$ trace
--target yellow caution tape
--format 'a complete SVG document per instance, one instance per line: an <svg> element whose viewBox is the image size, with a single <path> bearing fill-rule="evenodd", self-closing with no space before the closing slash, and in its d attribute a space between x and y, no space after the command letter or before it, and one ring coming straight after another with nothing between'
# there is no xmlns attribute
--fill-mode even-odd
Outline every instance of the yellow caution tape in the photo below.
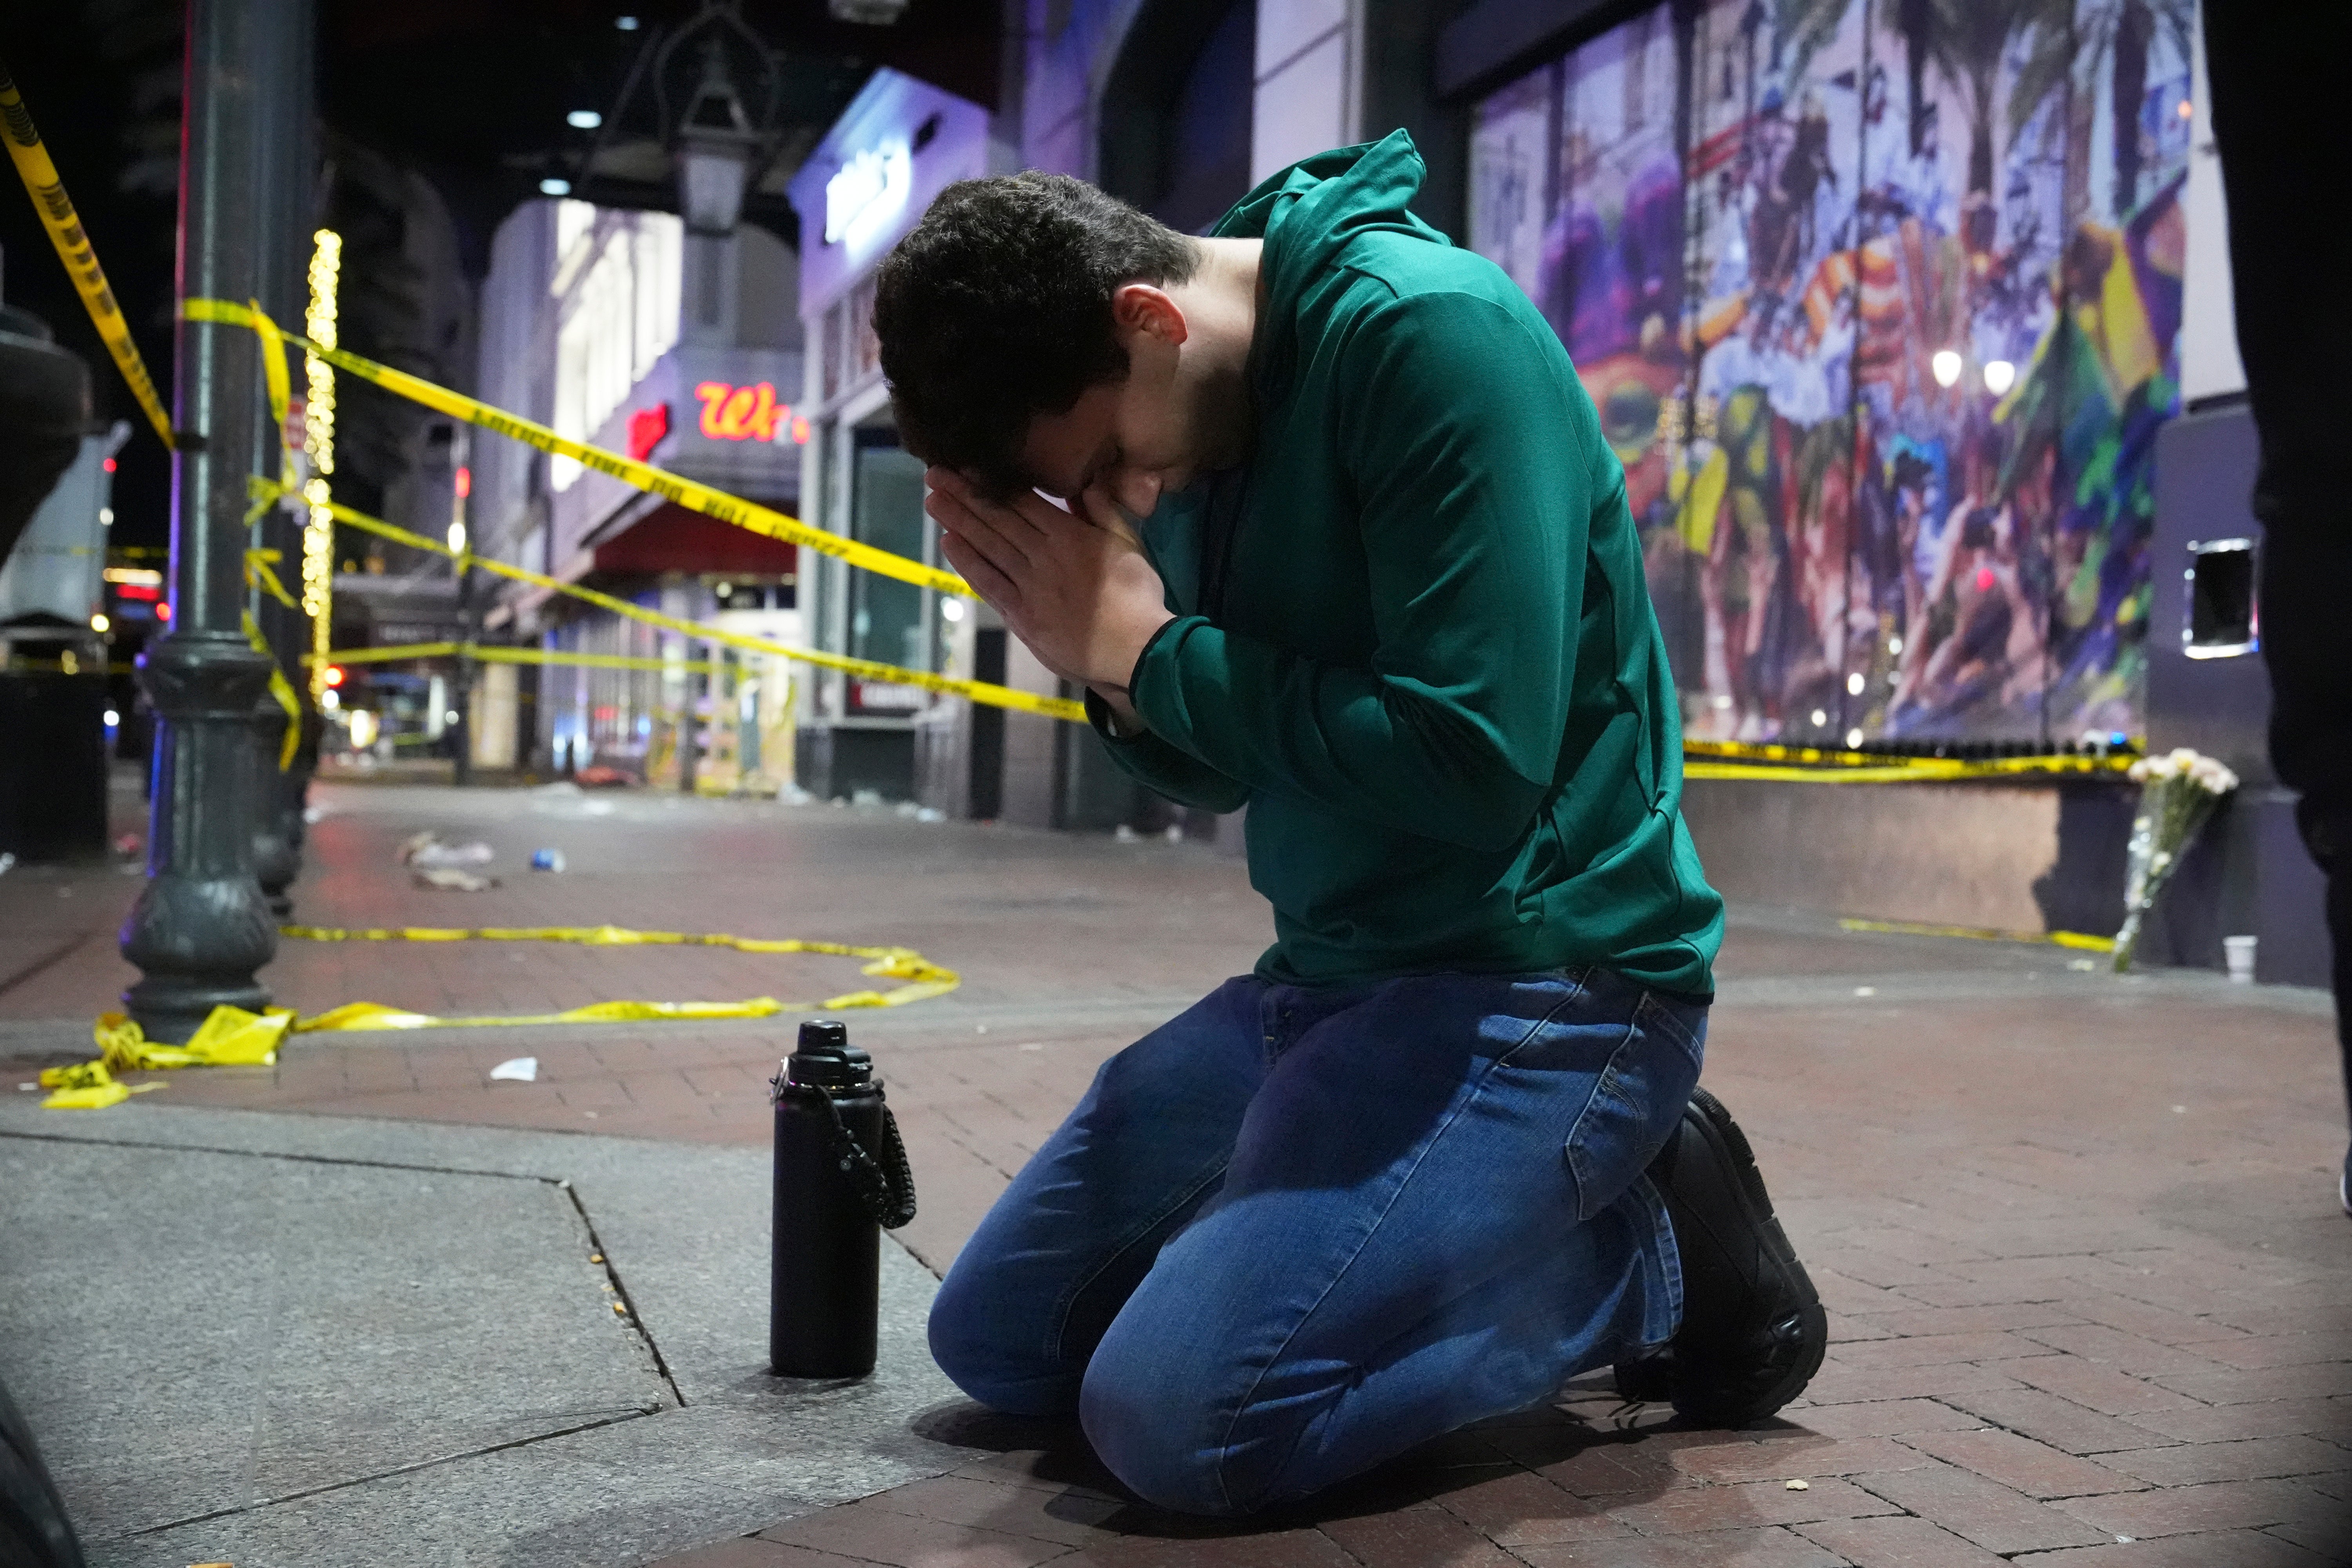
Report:
<svg viewBox="0 0 2352 1568"><path fill-rule="evenodd" d="M900 983L887 990L865 988L810 1003L763 996L731 1002L609 1001L543 1015L440 1016L366 1002L348 1004L309 1017L279 1006L257 1013L217 1005L184 1047L147 1042L139 1025L120 1013L102 1015L93 1029L100 1058L89 1063L43 1070L40 1085L55 1091L42 1101L47 1110L101 1110L161 1084L122 1085L113 1073L211 1066L272 1066L288 1035L410 1030L451 1027L756 1018L788 1013L894 1007L944 995L961 984L960 974L905 947L856 945L811 940L744 938L730 934L652 931L606 925L591 927L488 928L347 928L284 926L279 934L296 940L444 942L472 941L554 942L595 946L717 946L753 954L817 954L866 960L862 973Z"/></svg>
<svg viewBox="0 0 2352 1568"><path fill-rule="evenodd" d="M485 557L468 554L465 558L481 570L599 605L615 615L714 644L839 670L864 680L907 685L992 706L1086 723L1084 704L988 682L960 679L811 649L790 647L744 634L665 615L600 592ZM414 548L456 560L461 553L441 543L331 500L325 508L338 521ZM282 487L257 477L247 481L254 493L283 494ZM361 650L386 658L424 656L414 651ZM446 645L448 652L463 645Z"/></svg>
<svg viewBox="0 0 2352 1568"><path fill-rule="evenodd" d="M1841 918L1840 928L1849 931L1928 936L2022 942L2051 945L2088 952L2112 952L2116 944L2113 938L2073 931L2028 932L1996 929Z"/></svg>
<svg viewBox="0 0 2352 1568"><path fill-rule="evenodd" d="M394 395L549 453L572 458L594 470L718 521L832 556L862 569L955 596L976 597L970 586L954 574L818 529L793 518L612 451L564 437L549 428L408 374L340 349L326 347L278 326L253 306L221 300L190 299L181 303L184 319L247 326L291 345Z"/></svg>
<svg viewBox="0 0 2352 1568"><path fill-rule="evenodd" d="M1864 783L1934 782L2054 774L2110 774L2126 772L2133 756L2044 755L1978 760L1892 755L1864 751L1686 739L1683 744L1686 762L1685 778L1745 780L1749 782Z"/></svg>
<svg viewBox="0 0 2352 1568"><path fill-rule="evenodd" d="M146 416L167 448L173 445L170 421L87 234L5 62L0 62L0 139L5 139L17 172L97 330Z"/></svg>
<svg viewBox="0 0 2352 1568"><path fill-rule="evenodd" d="M278 1047L297 1016L291 1008L271 1007L257 1015L231 1005L217 1006L184 1047L147 1042L139 1026L123 1015L111 1013L100 1016L93 1032L106 1067L117 1071L172 1069L201 1066L273 1065Z"/></svg>
<svg viewBox="0 0 2352 1568"><path fill-rule="evenodd" d="M130 1095L163 1087L157 1083L124 1085L112 1076L116 1072L168 1069L196 1066L268 1065L275 1062L278 1047L294 1016L291 1009L270 1008L259 1015L226 1005L216 1007L184 1047L146 1042L139 1026L121 1014L103 1014L93 1029L101 1054L96 1061L42 1071L40 1084L56 1091L42 1101L46 1110L98 1110L120 1103Z"/></svg>
<svg viewBox="0 0 2352 1568"><path fill-rule="evenodd" d="M525 664L718 675L728 672L727 665L709 660L667 660L659 658L589 653L461 642L437 642L332 650L326 657L328 663L338 665L369 664L426 658L462 657L489 663Z"/></svg>
<svg viewBox="0 0 2352 1568"><path fill-rule="evenodd" d="M1889 765L1818 767L1753 765L1700 761L1685 763L1684 773L1685 779L1820 784L1871 784L1948 782L1974 776L1961 763L1934 770Z"/></svg>
<svg viewBox="0 0 2352 1568"><path fill-rule="evenodd" d="M286 587L275 570L275 563L282 559L282 552L274 548L249 548L245 552L246 574L248 585L266 591L288 609L299 613L301 608L299 602Z"/></svg>
<svg viewBox="0 0 2352 1568"><path fill-rule="evenodd" d="M1894 764L1912 760L1851 750L1766 743L1685 739L1685 755L1762 762L1817 765L1856 765L1873 763Z"/></svg>
<svg viewBox="0 0 2352 1568"><path fill-rule="evenodd" d="M280 927L282 936L319 942L551 942L593 946L655 945L722 947L754 954L817 954L866 960L862 973L902 983L888 990L863 989L814 1002L783 1001L765 996L733 1002L608 1001L551 1014L446 1017L410 1012L372 1003L349 1004L292 1023L293 1034L534 1024L628 1022L762 1017L782 1013L898 1006L945 994L959 987L961 975L905 947L844 944L813 940L743 938L730 934L640 931L609 925L589 927L490 928L381 928Z"/></svg>
<svg viewBox="0 0 2352 1568"><path fill-rule="evenodd" d="M301 726L301 709L299 698L276 660L276 657L251 610L242 610L243 629L251 648L271 660L268 690L287 715L288 724L282 739L278 766L282 773L290 768L299 746Z"/></svg>
<svg viewBox="0 0 2352 1568"><path fill-rule="evenodd" d="M159 1083L126 1085L114 1079L103 1060L69 1067L42 1069L39 1080L42 1087L54 1090L42 1100L44 1110L101 1110L121 1102L132 1094L163 1087Z"/></svg>

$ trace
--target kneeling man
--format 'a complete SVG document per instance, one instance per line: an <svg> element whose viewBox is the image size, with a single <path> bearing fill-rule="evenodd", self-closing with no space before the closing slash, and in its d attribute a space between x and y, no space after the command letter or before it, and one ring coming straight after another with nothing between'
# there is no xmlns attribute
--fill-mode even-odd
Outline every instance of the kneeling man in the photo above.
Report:
<svg viewBox="0 0 2352 1568"><path fill-rule="evenodd" d="M1176 802L1246 816L1251 879L1273 905L1277 940L1255 967L1104 1065L1085 1099L995 1205L942 1284L929 1324L937 1361L975 1400L1011 1413L1076 1414L1104 1462L1142 1497L1175 1510L1234 1515L1307 1495L1461 1425L1541 1401L1574 1374L1614 1361L1621 1385L1707 1425L1746 1425L1793 1399L1821 1363L1825 1320L1734 1123L1696 1085L1722 915L1682 820L1679 716L1619 464L1557 336L1506 275L1409 213L1423 164L1405 134L1307 160L1261 184L1203 240L1179 235L1078 181L1034 173L951 185L880 269L875 321L904 446L927 460L947 557L1047 667L1085 689L1092 722L1122 768Z"/></svg>

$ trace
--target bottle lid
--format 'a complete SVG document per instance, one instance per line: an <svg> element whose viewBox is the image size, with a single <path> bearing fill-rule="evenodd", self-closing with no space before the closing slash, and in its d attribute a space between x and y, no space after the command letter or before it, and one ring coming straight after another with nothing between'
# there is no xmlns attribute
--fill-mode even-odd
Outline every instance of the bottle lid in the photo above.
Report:
<svg viewBox="0 0 2352 1568"><path fill-rule="evenodd" d="M784 1063L787 1082L836 1091L866 1087L872 1080L872 1063L868 1053L848 1043L846 1026L837 1020L823 1019L808 1021L800 1026L796 1048Z"/></svg>

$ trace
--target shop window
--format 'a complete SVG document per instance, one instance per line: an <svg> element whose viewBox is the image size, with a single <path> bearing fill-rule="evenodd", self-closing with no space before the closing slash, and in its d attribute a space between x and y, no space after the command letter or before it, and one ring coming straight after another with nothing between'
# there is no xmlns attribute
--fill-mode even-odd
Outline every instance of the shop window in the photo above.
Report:
<svg viewBox="0 0 2352 1568"><path fill-rule="evenodd" d="M925 560L929 521L923 510L923 462L898 446L895 430L864 428L855 433L851 502L851 538L909 559ZM848 654L854 658L922 670L929 668L929 640L925 608L926 592L916 585L865 571L848 574ZM849 689L851 712L906 715L920 690L852 680Z"/></svg>
<svg viewBox="0 0 2352 1568"><path fill-rule="evenodd" d="M2255 602L2255 545L2248 537L2192 542L2188 546L2189 566L2185 574L2188 605L2182 630L2183 650L2191 658L2211 658L2242 656L2258 649L2258 618Z"/></svg>
<svg viewBox="0 0 2352 1568"><path fill-rule="evenodd" d="M845 329L847 319L848 301L844 299L827 309L823 319L821 349L822 365L822 396L828 404L841 393L845 381Z"/></svg>
<svg viewBox="0 0 2352 1568"><path fill-rule="evenodd" d="M567 201L559 206L559 226L572 229L556 285L560 301L552 423L558 433L574 440L592 440L679 335L679 275L682 233L677 218L665 214L608 214L602 225L593 221L596 209ZM551 488L567 489L584 470L574 459L557 456L550 463Z"/></svg>
<svg viewBox="0 0 2352 1568"><path fill-rule="evenodd" d="M1181 231L1202 232L1249 190L1255 31L1255 0L1159 0L1144 6L1131 26L1104 93L1100 167L1102 187Z"/></svg>
<svg viewBox="0 0 2352 1568"><path fill-rule="evenodd" d="M853 381L861 381L879 372L879 342L873 322L877 281L875 275L870 273L854 288L849 301L851 315L850 329L854 335Z"/></svg>

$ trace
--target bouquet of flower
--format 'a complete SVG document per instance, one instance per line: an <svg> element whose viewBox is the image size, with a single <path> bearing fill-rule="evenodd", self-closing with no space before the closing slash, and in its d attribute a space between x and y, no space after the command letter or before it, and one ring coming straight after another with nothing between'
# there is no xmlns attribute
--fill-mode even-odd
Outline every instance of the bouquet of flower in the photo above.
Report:
<svg viewBox="0 0 2352 1568"><path fill-rule="evenodd" d="M2142 758L2129 768L2129 777L2143 788L2127 847L2126 918L2114 942L2114 969L2122 973L2130 968L2144 917L2220 800L2238 787L2239 778L2222 763L2184 747L2164 755Z"/></svg>

